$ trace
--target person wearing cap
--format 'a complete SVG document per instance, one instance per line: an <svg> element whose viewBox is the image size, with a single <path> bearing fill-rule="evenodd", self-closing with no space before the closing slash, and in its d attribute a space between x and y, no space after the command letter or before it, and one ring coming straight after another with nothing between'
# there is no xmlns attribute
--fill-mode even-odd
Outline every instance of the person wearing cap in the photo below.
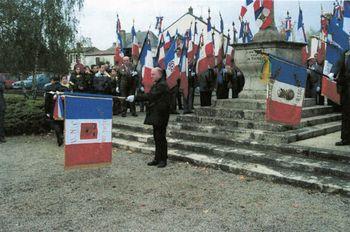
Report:
<svg viewBox="0 0 350 232"><path fill-rule="evenodd" d="M56 101L54 92L65 92L69 90L67 87L63 86L60 82L60 76L58 75L54 75L51 80L51 84L45 87L45 103L44 107L46 116L48 119L51 127L55 132L56 137L58 146L61 146L63 143L63 137L64 121L62 120L54 120L53 113L54 113L55 101Z"/></svg>

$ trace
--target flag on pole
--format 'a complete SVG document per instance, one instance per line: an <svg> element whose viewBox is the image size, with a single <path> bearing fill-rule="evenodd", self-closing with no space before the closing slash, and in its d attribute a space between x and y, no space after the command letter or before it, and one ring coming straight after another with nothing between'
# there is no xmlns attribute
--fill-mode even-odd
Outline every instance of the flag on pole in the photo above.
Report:
<svg viewBox="0 0 350 232"><path fill-rule="evenodd" d="M55 120L64 120L64 105L63 98L62 96L57 94L53 97L56 98L54 107L53 118Z"/></svg>
<svg viewBox="0 0 350 232"><path fill-rule="evenodd" d="M176 37L171 44L170 48L169 49L166 54L165 59L165 68L167 78L167 82L169 89L171 89L177 85L177 81L179 77L180 79L179 61L179 57L177 57L176 50Z"/></svg>
<svg viewBox="0 0 350 232"><path fill-rule="evenodd" d="M216 61L216 65L221 65L223 64L224 54L224 44L225 40L223 32L224 30L224 23L221 14L220 15L220 30L221 36L218 44L217 45L218 49L217 52Z"/></svg>
<svg viewBox="0 0 350 232"><path fill-rule="evenodd" d="M303 43L307 43L307 40L304 25L303 18L303 14L301 9L299 5L298 27L297 28L296 41L299 42ZM308 57L308 48L306 44L302 49L301 58L302 56L302 63L305 64L306 64Z"/></svg>
<svg viewBox="0 0 350 232"><path fill-rule="evenodd" d="M337 91L337 83L334 81L330 79L325 76L323 76L322 79L322 84L321 95L322 95L326 97L339 105L340 105L340 96L338 92Z"/></svg>
<svg viewBox="0 0 350 232"><path fill-rule="evenodd" d="M330 21L328 29L328 32L331 36L332 34L332 42L336 44L342 48L344 50L348 50L350 46L349 43L349 35L343 30L343 26L342 23L340 23L336 15L333 15L333 16Z"/></svg>
<svg viewBox="0 0 350 232"><path fill-rule="evenodd" d="M265 1L259 0L255 0L253 7L254 7L254 12L257 25L261 30L264 30L269 27L272 23L271 13L273 5L273 0L263 0Z"/></svg>
<svg viewBox="0 0 350 232"><path fill-rule="evenodd" d="M188 68L187 49L186 42L187 38L185 36L184 38L182 52L180 60L180 73L181 71L180 78L181 82L180 83L180 88L182 91L184 97L187 98L188 96Z"/></svg>
<svg viewBox="0 0 350 232"><path fill-rule="evenodd" d="M151 71L154 66L153 59L150 42L148 38L145 38L145 42L144 42L142 50L140 56L140 61L142 73L142 84L144 87L144 92L148 94L153 84L153 80L151 76Z"/></svg>
<svg viewBox="0 0 350 232"><path fill-rule="evenodd" d="M323 63L325 59L326 51L326 42L328 34L328 20L323 13L323 9L321 7L321 24L320 35L320 39L318 40L318 44L317 51L318 55L317 57L318 63Z"/></svg>
<svg viewBox="0 0 350 232"><path fill-rule="evenodd" d="M327 43L326 56L323 72L326 75L330 75L328 74L333 73L335 77L336 76L339 70L335 70L334 68L336 68L335 66L342 57L343 50L337 45L332 43Z"/></svg>
<svg viewBox="0 0 350 232"><path fill-rule="evenodd" d="M135 60L137 60L139 56L139 46L136 34L136 31L134 25L133 25L131 30L132 40L132 58Z"/></svg>
<svg viewBox="0 0 350 232"><path fill-rule="evenodd" d="M269 54L269 58L271 66L270 80L268 84L268 94L266 102L266 120L272 122L277 122L288 125L292 125L294 126L300 124L302 110L307 76L307 70L303 66L297 65L291 63L273 56Z"/></svg>
<svg viewBox="0 0 350 232"><path fill-rule="evenodd" d="M240 16L242 19L245 15L247 11L247 8L245 6L241 6Z"/></svg>
<svg viewBox="0 0 350 232"><path fill-rule="evenodd" d="M121 63L122 61L123 56L124 56L123 52L123 48L121 32L121 23L119 17L119 15L117 15L116 29L117 41L115 50L115 54L114 59L116 63Z"/></svg>
<svg viewBox="0 0 350 232"><path fill-rule="evenodd" d="M85 94L66 94L65 99L65 167L70 167L80 165L87 165L105 163L110 163L112 158L112 106L113 102L111 97Z"/></svg>
<svg viewBox="0 0 350 232"><path fill-rule="evenodd" d="M157 56L156 62L157 60L157 66L163 69L165 69L165 65L164 61L165 57L164 38L163 34L161 34L160 37L158 47L157 55L156 58Z"/></svg>
<svg viewBox="0 0 350 232"><path fill-rule="evenodd" d="M343 4L345 5L343 7L344 11L343 28L344 31L349 35L350 35L350 2L349 0L345 0Z"/></svg>
<svg viewBox="0 0 350 232"><path fill-rule="evenodd" d="M234 56L234 50L232 46L230 44L230 35L228 35L228 36L225 52L225 65L228 65L232 67L233 65L232 60Z"/></svg>
<svg viewBox="0 0 350 232"><path fill-rule="evenodd" d="M170 34L168 30L164 39L164 49L167 50L169 49L172 42L172 39Z"/></svg>
<svg viewBox="0 0 350 232"><path fill-rule="evenodd" d="M203 36L204 43L203 44L199 49L200 49L198 57L196 69L197 69L197 75L199 75L203 73L209 69L210 68L214 68L215 64L214 45L213 46L212 31L211 21L210 14L208 18L207 29L207 36L205 37Z"/></svg>
<svg viewBox="0 0 350 232"><path fill-rule="evenodd" d="M286 41L292 41L292 18L290 16L288 10L287 13L287 17L285 19L285 31Z"/></svg>

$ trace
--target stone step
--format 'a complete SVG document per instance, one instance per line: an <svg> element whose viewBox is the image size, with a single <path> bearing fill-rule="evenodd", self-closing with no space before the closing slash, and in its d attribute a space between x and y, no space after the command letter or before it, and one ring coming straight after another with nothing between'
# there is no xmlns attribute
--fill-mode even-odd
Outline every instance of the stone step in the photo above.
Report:
<svg viewBox="0 0 350 232"><path fill-rule="evenodd" d="M239 94L239 98L250 99L266 99L267 95L266 91L243 91Z"/></svg>
<svg viewBox="0 0 350 232"><path fill-rule="evenodd" d="M309 172L313 174L321 174L339 177L350 181L350 172L349 165L341 162L331 161L324 161L302 157L268 151L261 151L222 145L215 145L178 139L168 139L168 146L179 150L183 150L191 152L207 154L210 156L214 156L243 161L251 163L255 163L267 165L272 167L278 167L291 169L297 171Z"/></svg>
<svg viewBox="0 0 350 232"><path fill-rule="evenodd" d="M273 152L289 154L294 156L311 157L315 159L328 160L332 160L347 163L350 165L350 155L348 152L344 152L331 150L307 147L291 144L277 144L279 143L269 144L265 142L250 140L234 139L229 136L221 134L215 134L184 130L171 129L171 126L168 130L168 138L189 140L195 142L201 142L216 145L232 146L237 147L264 151L268 150ZM140 123L120 122L113 122L113 134L121 138L128 139L131 141L136 141L147 142L152 141L152 127ZM142 138L137 138L140 133Z"/></svg>
<svg viewBox="0 0 350 232"><path fill-rule="evenodd" d="M340 120L341 118L341 114L337 113L328 114L306 118L302 118L300 126L295 127L277 124L275 123L269 123L264 121L244 120L243 119L239 120L232 119L228 118L222 118L199 116L193 114L191 115L181 115L177 116L175 121L178 123L188 123L204 125L212 125L223 126L229 128L240 128L253 129L275 131L285 131L303 127L310 126Z"/></svg>
<svg viewBox="0 0 350 232"><path fill-rule="evenodd" d="M170 159L184 161L196 165L210 167L232 173L250 176L278 183L289 184L300 187L316 189L322 192L336 193L340 193L350 197L350 185L349 181L334 177L322 175L310 175L310 173L290 170L276 167L272 168L265 165L233 160L222 157L214 157L203 154L174 149L168 149L168 155ZM154 147L140 142L132 142L122 139L113 139L112 142L115 147L151 155L154 155Z"/></svg>
<svg viewBox="0 0 350 232"><path fill-rule="evenodd" d="M253 129L249 129L235 128L237 129L219 127L219 128L212 129L209 131L205 131L205 129L196 130L195 128L200 128L201 126L197 127L193 125L191 128L181 130L181 126L178 130L173 130L172 131L170 127L169 133L180 137L183 136L187 136L189 131L201 133L205 133L225 136L234 139L253 141L266 143L270 144L279 143L290 143L331 133L341 130L341 122L338 121L297 129L284 132L276 132L260 130Z"/></svg>
<svg viewBox="0 0 350 232"><path fill-rule="evenodd" d="M239 109L258 110L265 110L266 108L266 100L264 99L253 99L241 98L238 98L234 99L219 99L214 101L213 106L215 107L233 109ZM306 98L303 103L303 107L307 107L316 106L316 99L312 98Z"/></svg>
<svg viewBox="0 0 350 232"><path fill-rule="evenodd" d="M258 121L256 120L265 120L265 111L263 110L236 109L232 109L216 107L203 107L195 109L195 115L200 116L214 117L225 118L242 119ZM302 113L302 118L313 117L318 115L322 115L332 113L333 111L333 107L331 106L313 106L311 107L307 107L303 108Z"/></svg>

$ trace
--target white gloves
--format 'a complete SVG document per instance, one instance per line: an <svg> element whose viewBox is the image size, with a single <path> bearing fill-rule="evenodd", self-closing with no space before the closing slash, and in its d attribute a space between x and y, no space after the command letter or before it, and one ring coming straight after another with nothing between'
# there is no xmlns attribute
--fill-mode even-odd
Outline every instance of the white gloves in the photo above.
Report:
<svg viewBox="0 0 350 232"><path fill-rule="evenodd" d="M331 80L334 80L334 73L329 73L328 76Z"/></svg>
<svg viewBox="0 0 350 232"><path fill-rule="evenodd" d="M319 92L320 92L320 88L321 87L317 86L316 91Z"/></svg>
<svg viewBox="0 0 350 232"><path fill-rule="evenodd" d="M141 93L142 92L144 92L144 87L142 85L140 88Z"/></svg>
<svg viewBox="0 0 350 232"><path fill-rule="evenodd" d="M120 93L119 88L120 87L116 87L116 92L119 93Z"/></svg>
<svg viewBox="0 0 350 232"><path fill-rule="evenodd" d="M126 100L128 102L133 102L135 100L135 96L133 95L131 95L127 97Z"/></svg>
<svg viewBox="0 0 350 232"><path fill-rule="evenodd" d="M133 76L137 76L137 72L136 71L132 71L134 72L131 72L132 77Z"/></svg>

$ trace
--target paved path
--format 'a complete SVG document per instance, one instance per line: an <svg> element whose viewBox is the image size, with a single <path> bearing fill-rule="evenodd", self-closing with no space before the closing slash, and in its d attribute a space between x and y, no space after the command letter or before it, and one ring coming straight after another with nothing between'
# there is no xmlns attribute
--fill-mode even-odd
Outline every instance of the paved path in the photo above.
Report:
<svg viewBox="0 0 350 232"><path fill-rule="evenodd" d="M141 231L347 231L350 227L350 199L335 195L324 194L286 185L280 185L210 169L196 167L180 162L170 162L168 168L160 169L144 165L152 157L114 149L113 156L113 163L108 167L63 171L63 148L58 148L52 136L24 136L8 138L8 143L0 145L0 231Z"/></svg>

